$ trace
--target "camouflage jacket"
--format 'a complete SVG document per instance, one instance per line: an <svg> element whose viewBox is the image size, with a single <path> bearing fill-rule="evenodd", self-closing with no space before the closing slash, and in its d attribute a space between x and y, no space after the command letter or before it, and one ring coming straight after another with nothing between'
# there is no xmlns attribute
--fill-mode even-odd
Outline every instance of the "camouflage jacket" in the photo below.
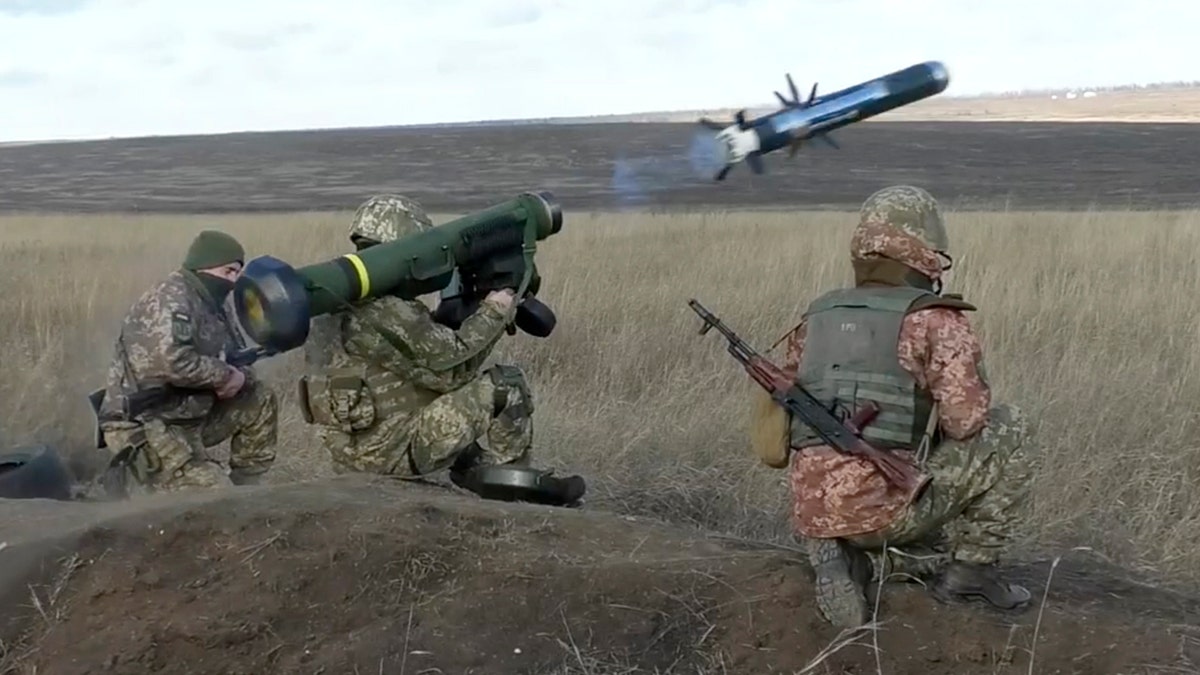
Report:
<svg viewBox="0 0 1200 675"><path fill-rule="evenodd" d="M146 415L168 420L186 420L202 418L209 413L216 400L212 391L230 376L232 368L223 361L225 350L244 347L240 334L230 322L223 306L217 304L191 271L177 270L137 300L124 318L107 377L105 399L100 411L101 418L114 419L123 417L123 400L126 394L160 385L170 385L175 389ZM245 369L248 383L252 376L250 369Z"/></svg>
<svg viewBox="0 0 1200 675"><path fill-rule="evenodd" d="M992 394L983 374L981 345L966 316L957 309L934 307L909 313L902 322L897 351L901 367L912 375L921 386L930 390L938 404L938 426L945 437L961 440L977 434L987 423ZM795 452L791 458L790 479L795 497L793 516L797 530L809 537L843 537L874 531L886 526L910 503L907 495L891 486L871 463L864 459L843 455L825 444ZM802 322L788 337L783 370L793 378L803 357L806 329Z"/></svg>
<svg viewBox="0 0 1200 675"><path fill-rule="evenodd" d="M404 426L403 418L411 417L437 397L468 384L478 377L481 367L515 315L515 305L503 312L487 301L456 330L437 323L428 307L418 300L406 300L392 296L384 296L357 305L345 311L315 319L305 351L307 366L306 404L315 423L338 428L347 433L367 431L385 418L391 426Z"/></svg>

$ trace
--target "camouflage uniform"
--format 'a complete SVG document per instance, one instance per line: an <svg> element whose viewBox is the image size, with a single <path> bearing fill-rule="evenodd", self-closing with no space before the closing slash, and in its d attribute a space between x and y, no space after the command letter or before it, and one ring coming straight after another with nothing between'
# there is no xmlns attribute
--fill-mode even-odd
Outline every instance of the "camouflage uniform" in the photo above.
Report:
<svg viewBox="0 0 1200 675"><path fill-rule="evenodd" d="M227 350L244 348L244 342L214 292L226 292L231 284L197 271L213 261L194 253L215 241L240 253L240 245L221 233L206 232L197 237L185 265L137 299L124 320L108 372L104 398L96 413L107 445L114 455L133 449L129 471L143 490L167 491L198 487L215 487L254 482L274 464L277 433L277 400L272 390L255 378L252 368L242 368L246 381L236 397L220 401L213 392L232 376L234 368L222 361ZM163 398L144 412L126 410L127 393L167 385ZM229 470L206 450L226 440L230 441Z"/></svg>
<svg viewBox="0 0 1200 675"><path fill-rule="evenodd" d="M946 566L935 591L942 597L980 593L998 605L1020 604L1029 598L1026 589L999 584L990 569L1011 539L1027 505L1031 476L1025 454L1026 424L1019 408L992 404L980 344L963 312L974 308L952 296L940 296L940 278L949 265L948 244L936 202L927 192L907 185L881 189L865 201L850 247L856 275L856 288L833 291L816 300L788 338L783 369L829 405L834 400L850 409L873 400L882 411L863 431L864 440L907 458L932 478L929 486L917 496L892 487L868 460L844 455L825 445L798 421L792 423L790 476L795 530L817 570L818 603L827 619L840 625L859 625L867 619L867 605L861 589L870 573L876 578L896 573L923 576ZM891 344L896 357L879 358Z"/></svg>
<svg viewBox="0 0 1200 675"><path fill-rule="evenodd" d="M317 425L336 472L365 472L412 477L456 466L513 463L526 460L532 440L533 399L521 370L511 365L495 365L480 373L481 366L515 316L515 304L504 310L487 301L455 331L435 322L429 307L420 301L382 296L315 319L305 349L308 374L301 379L301 399L307 421ZM361 247L395 240L433 226L419 205L405 197L385 195L371 198L359 206L350 229L350 239ZM477 443L486 438L486 448Z"/></svg>

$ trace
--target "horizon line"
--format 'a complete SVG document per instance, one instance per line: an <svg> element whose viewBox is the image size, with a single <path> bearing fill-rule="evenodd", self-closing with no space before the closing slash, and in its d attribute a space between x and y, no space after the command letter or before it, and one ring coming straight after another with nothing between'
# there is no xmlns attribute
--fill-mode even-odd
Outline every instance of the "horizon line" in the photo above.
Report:
<svg viewBox="0 0 1200 675"><path fill-rule="evenodd" d="M481 119L453 122L434 122L298 128L244 129L235 131L189 132L72 138L68 137L7 141L0 140L0 147L41 144L98 142L155 138L308 132L374 129L400 129L550 124L637 122L628 118L652 116L676 116L687 115L699 117L742 110L751 113L775 110L777 105L764 103L750 106L731 106L701 109L668 109L546 117ZM1075 86L1032 88L957 95L946 93L917 102L917 106L930 102L951 99L959 101L1029 97L1074 92L1123 92L1148 89L1157 90L1179 89L1183 90L1200 88L1200 80L1097 86ZM659 123L684 123L664 120Z"/></svg>

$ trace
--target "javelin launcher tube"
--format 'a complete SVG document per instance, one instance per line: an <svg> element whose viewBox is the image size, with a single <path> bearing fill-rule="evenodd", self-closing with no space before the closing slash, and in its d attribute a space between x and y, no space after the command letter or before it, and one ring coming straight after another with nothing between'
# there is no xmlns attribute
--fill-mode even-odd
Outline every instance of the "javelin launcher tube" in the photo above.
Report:
<svg viewBox="0 0 1200 675"><path fill-rule="evenodd" d="M714 179L722 181L733 166L744 160L757 175L763 172L762 156L784 147L789 147L789 156L794 155L803 140L817 137L836 148L837 144L826 134L842 127L941 93L949 85L949 74L944 64L936 60L913 65L878 78L818 97L815 84L808 100L802 102L789 75L788 80L792 95L791 100L775 92L784 107L766 116L747 122L744 109L738 113L733 123L725 125L705 119L699 121L706 128L718 130L715 159L723 166Z"/></svg>
<svg viewBox="0 0 1200 675"><path fill-rule="evenodd" d="M321 263L295 268L276 258L264 255L250 261L234 286L234 301L239 320L253 341L277 353L301 346L307 340L311 318L339 310L360 301L392 294L409 300L450 286L460 268L478 267L497 257L523 261L516 275L518 301L534 301L538 277L533 261L538 242L562 230L562 209L550 192L521 193L516 198L392 242L383 243Z"/></svg>

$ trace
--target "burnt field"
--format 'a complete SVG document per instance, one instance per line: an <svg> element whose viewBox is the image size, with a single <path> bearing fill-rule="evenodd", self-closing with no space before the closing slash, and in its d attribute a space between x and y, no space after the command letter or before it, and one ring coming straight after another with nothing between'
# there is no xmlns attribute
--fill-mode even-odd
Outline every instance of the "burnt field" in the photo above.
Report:
<svg viewBox="0 0 1200 675"><path fill-rule="evenodd" d="M1195 208L1200 202L1193 176L1200 156L1200 124L871 122L838 130L839 151L819 143L806 148L791 162L780 152L768 158L768 175L754 177L742 165L721 185L694 171L689 152L696 124L645 124L531 125L333 130L152 138L0 147L0 211L61 211L232 212L348 209L374 192L393 191L415 196L433 211L478 209L526 190L552 190L567 209L661 208L854 207L872 191L889 183L908 182L926 186L947 205L960 209Z"/></svg>

